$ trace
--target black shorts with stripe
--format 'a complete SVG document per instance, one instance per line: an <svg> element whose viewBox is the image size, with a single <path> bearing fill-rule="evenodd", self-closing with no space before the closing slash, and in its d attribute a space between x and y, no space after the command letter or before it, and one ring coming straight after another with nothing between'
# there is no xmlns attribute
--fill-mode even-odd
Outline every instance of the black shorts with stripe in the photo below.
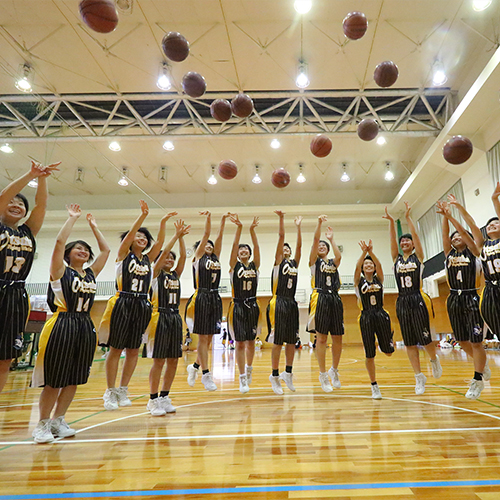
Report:
<svg viewBox="0 0 500 500"><path fill-rule="evenodd" d="M153 351L151 357L155 359L178 358L182 357L182 342L183 338L182 329L182 318L177 310L159 308L158 320L155 333Z"/></svg>
<svg viewBox="0 0 500 500"><path fill-rule="evenodd" d="M500 287L487 281L481 295L480 306L480 312L486 324L493 334L500 338Z"/></svg>
<svg viewBox="0 0 500 500"><path fill-rule="evenodd" d="M259 304L257 302L256 298L242 299L233 299L228 310L228 328L232 339L239 342L256 340L255 339L257 335L260 312Z"/></svg>
<svg viewBox="0 0 500 500"><path fill-rule="evenodd" d="M281 296L273 296L267 308L267 319L269 335L265 340L276 345L291 344L296 344L299 327L299 314L298 305L295 299Z"/></svg>
<svg viewBox="0 0 500 500"><path fill-rule="evenodd" d="M391 326L391 322L389 314L383 308L375 308L373 309L363 310L359 318L359 322L366 358L374 358L376 354L375 338L377 338L379 346L382 352L386 354L393 353L394 351L393 334Z"/></svg>
<svg viewBox="0 0 500 500"><path fill-rule="evenodd" d="M38 385L47 385L54 388L61 388L72 385L82 385L87 383L97 344L97 334L93 323L88 313L77 313L59 312L54 324L41 334L40 343L45 345L44 351L40 353L43 359L37 361L37 365L43 362L43 375L34 374L34 380L38 380Z"/></svg>
<svg viewBox="0 0 500 500"><path fill-rule="evenodd" d="M23 335L29 313L29 299L26 291L24 287L24 282L18 281L11 282L0 280L0 360L8 360L17 357L23 348Z"/></svg>
<svg viewBox="0 0 500 500"><path fill-rule="evenodd" d="M481 316L479 308L479 296L476 291L458 293L452 291L448 297L446 304L449 317L455 339L459 341L469 341L473 343L477 343L482 342L484 330L484 321Z"/></svg>
<svg viewBox="0 0 500 500"><path fill-rule="evenodd" d="M152 306L148 299L146 294L140 294L124 292L120 292L112 311L110 321L110 331L108 343L109 346L118 349L139 349L142 343L142 338L150 321L152 313Z"/></svg>
<svg viewBox="0 0 500 500"><path fill-rule="evenodd" d="M401 330L402 336L405 346L415 346L419 344L423 346L430 344L432 340L430 329L430 312L432 308L429 297L418 292L406 295L399 295L396 302L396 311Z"/></svg>
<svg viewBox="0 0 500 500"><path fill-rule="evenodd" d="M210 335L219 334L221 330L222 312L222 301L217 290L210 290L198 289L190 298L186 306L185 319L187 325L190 332L201 335Z"/></svg>
<svg viewBox="0 0 500 500"><path fill-rule="evenodd" d="M320 290L313 290L309 306L309 317L307 327L307 332L315 333L337 335L344 335L343 304L341 299L338 293L326 293Z"/></svg>

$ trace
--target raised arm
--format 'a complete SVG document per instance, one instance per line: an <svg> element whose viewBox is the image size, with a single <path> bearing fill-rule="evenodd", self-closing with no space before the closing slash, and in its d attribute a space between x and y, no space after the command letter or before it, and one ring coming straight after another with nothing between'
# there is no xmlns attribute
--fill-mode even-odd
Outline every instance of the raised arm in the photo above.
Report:
<svg viewBox="0 0 500 500"><path fill-rule="evenodd" d="M423 249L419 235L415 225L412 219L410 214L411 210L411 207L408 202L404 202L406 208L405 212L405 216L413 241L416 256L422 263L425 257Z"/></svg>
<svg viewBox="0 0 500 500"><path fill-rule="evenodd" d="M69 236L76 222L81 215L80 205L72 204L68 207L66 207L68 211L68 218L57 235L50 265L50 278L52 282L59 279L64 275L65 269L64 258L65 246Z"/></svg>
<svg viewBox="0 0 500 500"><path fill-rule="evenodd" d="M445 202L438 201L436 205L437 209L436 210L437 213L443 216L442 221L442 232L443 248L446 257L449 254L452 248L450 233L449 222L447 214L449 214L449 208Z"/></svg>
<svg viewBox="0 0 500 500"><path fill-rule="evenodd" d="M275 260L274 265L278 265L282 262L283 258L283 250L285 239L284 217L285 213L279 210L275 211L279 218L279 236L275 256Z"/></svg>
<svg viewBox="0 0 500 500"><path fill-rule="evenodd" d="M295 218L294 222L297 228L297 237L296 248L294 258L298 266L300 262L301 258L302 238L301 225L303 218L302 216L299 216Z"/></svg>
<svg viewBox="0 0 500 500"><path fill-rule="evenodd" d="M210 236L211 230L211 213L208 211L203 211L199 214L206 217L204 231L203 235L200 241L200 243L196 249L194 257L195 260L199 260L205 252L205 247L207 243Z"/></svg>
<svg viewBox="0 0 500 500"><path fill-rule="evenodd" d="M364 261L365 258L368 252L368 247L365 241L361 241L360 240L359 245L361 249L361 254L356 264L354 275L354 286L356 286L357 287L360 281L362 272L362 268Z"/></svg>
<svg viewBox="0 0 500 500"><path fill-rule="evenodd" d="M257 270L259 270L261 261L260 249L257 236L255 230L259 223L259 217L254 217L253 221L250 227L250 233L253 246L253 261Z"/></svg>
<svg viewBox="0 0 500 500"><path fill-rule="evenodd" d="M475 241L460 223L460 222L453 217L450 210L448 205L443 202L443 205L445 214L445 218L451 222L460 235L462 240L475 256L479 258L480 252L480 248L477 246ZM451 240L450 242L450 251L451 249Z"/></svg>
<svg viewBox="0 0 500 500"><path fill-rule="evenodd" d="M148 253L148 258L149 256L150 261L154 261L159 254L163 245L165 238L165 232L166 222L172 217L177 215L177 212L171 212L162 217L160 222L160 226L156 241L155 242Z"/></svg>
<svg viewBox="0 0 500 500"><path fill-rule="evenodd" d="M334 257L333 261L336 268L337 267L338 268L341 262L342 256L341 252L333 238L333 230L331 226L329 226L325 235L328 240L329 241L333 251Z"/></svg>
<svg viewBox="0 0 500 500"><path fill-rule="evenodd" d="M174 234L161 253L159 257L156 261L153 267L153 277L157 277L164 266L169 254L171 251L175 243L180 237L185 227L183 220L179 220L174 223L175 229L176 230Z"/></svg>
<svg viewBox="0 0 500 500"><path fill-rule="evenodd" d="M500 218L500 203L499 199L500 193L500 182L497 182L497 184L494 191L492 195L492 200L495 210L496 216Z"/></svg>
<svg viewBox="0 0 500 500"><path fill-rule="evenodd" d="M190 225L186 226L184 225L181 233L178 240L179 242L179 257L177 262L176 271L178 278L182 275L185 266L186 258L186 247L184 239L184 236L188 234L190 230L191 226Z"/></svg>
<svg viewBox="0 0 500 500"><path fill-rule="evenodd" d="M388 212L387 207L385 207L385 215L381 217L389 221L389 231L391 250L391 256L394 263L399 255L398 240L397 242L395 223L394 219Z"/></svg>
<svg viewBox="0 0 500 500"><path fill-rule="evenodd" d="M232 214L230 217L231 222L233 222L236 226L236 230L234 238L229 262L230 270L231 271L233 270L237 262L238 253L239 245L240 240L242 231L242 224L237 214Z"/></svg>
<svg viewBox="0 0 500 500"><path fill-rule="evenodd" d="M232 215L228 212L221 217L221 221L219 227L218 233L215 241L214 242L214 254L219 258L221 253L222 245L222 241L225 227L226 219Z"/></svg>
<svg viewBox="0 0 500 500"><path fill-rule="evenodd" d="M369 240L368 247L368 254L372 259L373 262L376 268L376 273L379 280L382 284L384 281L384 275L381 263L380 261L374 253L373 250L373 245L372 240Z"/></svg>
<svg viewBox="0 0 500 500"><path fill-rule="evenodd" d="M309 267L311 267L315 262L317 258L319 242L321 237L322 223L327 221L327 216L325 215L318 216L318 220L315 232L313 236L313 241L309 258Z"/></svg>
<svg viewBox="0 0 500 500"><path fill-rule="evenodd" d="M448 196L448 201L449 205L455 206L469 227L473 236L476 245L478 249L481 249L484 243L484 239L483 235L481 231L470 214L466 210L458 201L454 195L450 194Z"/></svg>
<svg viewBox="0 0 500 500"><path fill-rule="evenodd" d="M130 251L130 248L135 238L135 236L138 230L139 229L149 213L149 209L147 204L144 200L140 200L141 213L132 226L128 233L122 241L118 250L117 261L123 261Z"/></svg>
<svg viewBox="0 0 500 500"><path fill-rule="evenodd" d="M109 245L102 234L97 225L94 217L89 213L86 217L89 224L90 228L94 235L97 241L100 252L96 259L94 261L91 266L93 272L96 277L100 274L106 263L109 257L110 251Z"/></svg>

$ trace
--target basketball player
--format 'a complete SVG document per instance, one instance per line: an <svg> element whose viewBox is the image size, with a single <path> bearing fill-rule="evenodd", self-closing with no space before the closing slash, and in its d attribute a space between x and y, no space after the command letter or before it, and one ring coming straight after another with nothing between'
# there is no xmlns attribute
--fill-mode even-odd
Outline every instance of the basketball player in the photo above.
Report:
<svg viewBox="0 0 500 500"><path fill-rule="evenodd" d="M482 344L484 329L484 321L481 316L479 308L480 299L477 291L480 287L481 265L479 258L480 252L473 238L452 215L447 202L437 202L437 213L443 215L442 228L443 247L446 258L445 267L450 293L447 300L447 309L454 336L464 351L473 358L474 366L474 375L466 395L467 399L478 399L484 387L484 380L490 380L491 372L487 364L486 353ZM450 236L449 221L456 229Z"/></svg>
<svg viewBox="0 0 500 500"><path fill-rule="evenodd" d="M396 311L408 357L415 374L416 383L415 392L418 396L425 392L426 377L421 371L420 359L417 345L419 344L425 348L430 357L433 375L436 379L441 377L442 370L430 332L430 312L432 307L430 298L421 290L424 254L419 236L410 215L411 206L405 201L406 210L405 217L411 233L403 234L399 239L399 244L403 253L399 252L394 219L388 212L386 206L384 218L390 221L390 232L391 254L393 259L395 276L399 293L396 305Z"/></svg>
<svg viewBox="0 0 500 500"><path fill-rule="evenodd" d="M219 259L226 219L231 215L227 213L222 216L217 237L214 244L209 238L211 230L211 212L204 211L199 214L206 216L205 229L202 239L196 243L193 264L193 273L195 292L188 302L186 307L185 320L190 332L198 334L198 357L195 363L187 366L188 376L188 385L194 386L200 365L202 369L202 382L206 390L211 391L218 390L209 369L208 360L208 351L214 334L220 334L222 315L222 303L219 293L221 270Z"/></svg>
<svg viewBox="0 0 500 500"><path fill-rule="evenodd" d="M252 380L252 367L255 351L255 339L258 333L258 326L260 310L256 297L260 263L260 250L255 230L259 223L259 218L255 216L249 228L253 246L253 257L251 261L252 249L249 244L239 244L242 230L242 224L236 213L229 218L237 227L230 257L230 275L232 287L232 301L229 307L228 316L228 326L231 337L235 343L236 359L239 371L239 389L241 393L247 393Z"/></svg>
<svg viewBox="0 0 500 500"><path fill-rule="evenodd" d="M383 307L383 288L384 276L380 260L374 255L372 242L370 239L367 245L363 240L359 242L362 252L355 269L354 278L355 291L361 311L359 322L366 357L365 364L370 380L373 399L383 399L376 379L375 357L376 353L375 337L377 338L379 347L384 354L391 356L394 351L393 336L390 317Z"/></svg>
<svg viewBox="0 0 500 500"><path fill-rule="evenodd" d="M284 212L278 210L274 212L279 216L279 235L272 277L272 284L273 296L267 308L267 318L269 334L266 340L272 344L272 373L269 377L274 393L282 396L283 392L281 384L282 379L291 391L295 392L292 370L295 351L295 345L299 328L299 314L298 305L295 299L298 275L298 268L301 256L302 239L301 228L302 217L295 217L295 223L297 230L297 239L295 255L293 259L289 243L285 243ZM279 362L283 344L286 344L285 349L286 367L284 372L279 373Z"/></svg>
<svg viewBox="0 0 500 500"><path fill-rule="evenodd" d="M117 293L109 300L99 328L99 343L110 347L106 360L106 370L107 388L103 396L105 410L114 410L122 406L130 406L131 402L128 396L128 385L136 366L142 337L151 318L151 306L148 296L151 280L151 263L159 254L163 245L165 234L165 226L168 219L178 214L172 211L161 219L157 241L153 243L153 239L149 231L141 225L149 213L148 205L140 199L141 214L134 223L131 229L121 235L122 239L115 264ZM125 348L125 359L119 388L115 387L120 357ZM150 248L149 252L145 253Z"/></svg>
<svg viewBox="0 0 500 500"><path fill-rule="evenodd" d="M147 329L147 356L154 359L149 375L150 391L150 397L147 407L152 416L161 416L167 413L173 413L177 410L172 404L169 394L175 376L179 358L182 357L182 321L179 311L181 290L180 285L180 278L185 266L186 254L186 248L184 238L189 232L191 226L185 226L184 221L180 220L174 224L176 232L167 244L153 267L153 277L151 290L153 310L152 317ZM173 269L177 255L171 250L178 239L179 243L179 258L177 266ZM160 394L158 392L161 375L166 359L167 365Z"/></svg>
<svg viewBox="0 0 500 500"><path fill-rule="evenodd" d="M51 443L55 437L70 437L75 435L75 430L69 427L65 420L65 415L76 393L77 386L87 383L97 342L96 330L89 314L93 304L96 292L96 278L102 270L109 256L110 250L92 215L87 214L87 221L98 243L100 253L91 266L87 265L93 258L93 253L89 244L81 240L65 243L81 213L79 205L74 204L67 207L69 216L57 237L50 265L50 281L47 299L49 306L54 314L44 326L40 338L38 355L33 374L32 387L43 387L39 401L40 420L32 435L37 443ZM52 420L51 413L55 406Z"/></svg>
<svg viewBox="0 0 500 500"><path fill-rule="evenodd" d="M312 292L309 307L309 315L307 331L316 334L316 355L320 369L319 379L323 391L332 393L333 389L329 379L329 375L332 380L333 387L337 388L341 387L338 371L338 367L342 351L342 337L344 333L343 310L343 305L338 292L340 288L340 279L338 270L341 260L341 253L333 238L333 230L329 226L325 236L330 243L324 240L320 240L323 223L327 221L327 215L320 215L314 235L309 261L311 273L311 282ZM331 334L332 346L332 367L326 372L326 354L327 342L329 333ZM328 258L330 244L333 250L334 258Z"/></svg>
<svg viewBox="0 0 500 500"><path fill-rule="evenodd" d="M23 346L23 334L29 311L29 300L25 287L25 280L30 272L36 247L35 238L41 228L45 217L48 194L47 179L61 162L44 166L32 160L30 171L25 174L5 187L0 194L0 391L1 393L7 380L12 360L19 353ZM29 206L26 197L19 192L33 179L37 179L38 185L35 197L35 205L28 220L24 223L20 221L28 214Z"/></svg>

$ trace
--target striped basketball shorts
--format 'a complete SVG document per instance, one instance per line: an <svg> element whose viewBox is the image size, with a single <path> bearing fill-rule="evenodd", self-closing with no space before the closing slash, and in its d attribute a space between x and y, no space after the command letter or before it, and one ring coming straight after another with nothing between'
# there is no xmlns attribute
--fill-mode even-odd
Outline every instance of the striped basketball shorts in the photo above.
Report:
<svg viewBox="0 0 500 500"><path fill-rule="evenodd" d="M269 335L266 340L276 345L293 344L297 343L297 336L299 328L299 314L298 305L294 298L278 296L273 296L267 308L267 319Z"/></svg>
<svg viewBox="0 0 500 500"><path fill-rule="evenodd" d="M185 319L187 325L190 333L195 333L201 335L208 335L219 334L221 330L222 312L222 302L218 290L210 290L198 289L190 298L186 306Z"/></svg>
<svg viewBox="0 0 500 500"><path fill-rule="evenodd" d="M419 292L406 295L399 295L396 302L396 311L401 330L402 336L405 346L415 346L419 344L423 346L430 344L432 340L430 328L430 316L432 309L432 305L429 297L425 294Z"/></svg>
<svg viewBox="0 0 500 500"><path fill-rule="evenodd" d="M228 316L228 328L232 339L236 341L254 341L258 333L258 325L260 313L259 305L255 297L247 299L233 299L229 307Z"/></svg>
<svg viewBox="0 0 500 500"><path fill-rule="evenodd" d="M374 358L376 354L375 338L377 338L379 346L382 352L386 354L393 353L394 351L393 336L390 317L388 313L382 308L363 310L359 318L359 321L366 358Z"/></svg>
<svg viewBox="0 0 500 500"><path fill-rule="evenodd" d="M337 335L344 335L343 304L338 293L326 293L320 290L313 290L310 301L309 308L309 316L307 326L307 331L313 333Z"/></svg>
<svg viewBox="0 0 500 500"><path fill-rule="evenodd" d="M479 296L476 291L459 293L451 291L446 303L450 321L455 338L459 341L469 341L473 343L477 343L482 342L484 331L484 321L480 314L479 305L480 301Z"/></svg>
<svg viewBox="0 0 500 500"><path fill-rule="evenodd" d="M481 295L480 306L480 312L486 324L493 334L500 338L500 287L487 281Z"/></svg>
<svg viewBox="0 0 500 500"><path fill-rule="evenodd" d="M152 318L147 329L147 357L155 359L177 358L182 357L182 342L183 338L182 329L182 320L180 315L178 309L168 308L160 308L153 312Z"/></svg>

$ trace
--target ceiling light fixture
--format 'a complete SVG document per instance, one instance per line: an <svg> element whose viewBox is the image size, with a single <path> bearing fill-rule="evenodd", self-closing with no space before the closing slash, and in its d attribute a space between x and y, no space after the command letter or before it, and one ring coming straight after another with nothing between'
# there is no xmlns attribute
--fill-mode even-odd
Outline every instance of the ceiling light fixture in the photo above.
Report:
<svg viewBox="0 0 500 500"><path fill-rule="evenodd" d="M116 152L121 151L121 147L120 144L116 141L114 141L110 143L108 147L109 147L109 149Z"/></svg>
<svg viewBox="0 0 500 500"><path fill-rule="evenodd" d="M343 174L342 175L340 179L342 182L346 182L350 181L350 178L348 174L347 173L347 165L346 163L342 163Z"/></svg>
<svg viewBox="0 0 500 500"><path fill-rule="evenodd" d="M159 173L159 182L166 182L167 178L167 167L165 166L160 166Z"/></svg>
<svg viewBox="0 0 500 500"><path fill-rule="evenodd" d="M172 87L170 79L168 73L169 68L167 63L163 62L160 67L159 75L157 81L157 87L161 90L166 91L170 89Z"/></svg>
<svg viewBox="0 0 500 500"><path fill-rule="evenodd" d="M299 164L299 174L296 180L297 180L298 183L303 183L306 181L306 177L303 174L303 168L302 164Z"/></svg>
<svg viewBox="0 0 500 500"><path fill-rule="evenodd" d="M473 0L473 9L478 12L482 11L486 9L491 5L492 1L493 0Z"/></svg>
<svg viewBox="0 0 500 500"><path fill-rule="evenodd" d="M271 148L276 149L280 148L281 145L279 140L275 138L275 139L272 140L270 144Z"/></svg>
<svg viewBox="0 0 500 500"><path fill-rule="evenodd" d="M17 89L25 93L28 93L32 92L32 85L30 81L31 77L30 77L32 70L31 66L27 63L24 63L21 67L20 75L21 74L20 78L16 80L15 85Z"/></svg>
<svg viewBox="0 0 500 500"><path fill-rule="evenodd" d="M259 175L259 166L257 165L255 165L255 174L252 180L253 183L255 184L259 184L263 181L262 180Z"/></svg>
<svg viewBox="0 0 500 500"><path fill-rule="evenodd" d="M122 167L122 174L118 182L119 185L123 187L125 187L129 184L127 179L128 171L127 167Z"/></svg>
<svg viewBox="0 0 500 500"><path fill-rule="evenodd" d="M84 178L84 171L82 167L77 167L76 172L75 179L75 183L78 183L83 184Z"/></svg>
<svg viewBox="0 0 500 500"><path fill-rule="evenodd" d="M297 13L301 14L305 14L310 11L310 10L312 6L312 0L295 0L294 5L294 7Z"/></svg>
<svg viewBox="0 0 500 500"><path fill-rule="evenodd" d="M386 164L386 172L384 177L386 181L390 182L390 181L394 180L394 175L390 168L390 162L387 161Z"/></svg>
<svg viewBox="0 0 500 500"><path fill-rule="evenodd" d="M385 145L386 143L387 142L385 137L381 135L379 135L377 139L377 144L380 145Z"/></svg>
<svg viewBox="0 0 500 500"><path fill-rule="evenodd" d="M38 186L38 182L36 178L34 179L32 179L28 184L29 187L33 188L37 188Z"/></svg>
<svg viewBox="0 0 500 500"><path fill-rule="evenodd" d="M296 86L301 89L305 89L306 88L310 85L310 81L307 75L307 65L302 59L300 62L299 60L298 74L296 78Z"/></svg>
<svg viewBox="0 0 500 500"><path fill-rule="evenodd" d="M0 146L0 151L2 151L4 153L9 154L13 153L13 150L8 143L3 144L5 145Z"/></svg>
<svg viewBox="0 0 500 500"><path fill-rule="evenodd" d="M433 66L433 77L432 81L433 85L438 86L440 86L447 82L447 77L444 68L443 64L438 60L436 60Z"/></svg>
<svg viewBox="0 0 500 500"><path fill-rule="evenodd" d="M165 149L167 151L173 151L175 148L174 144L170 141L165 141L163 145L163 149Z"/></svg>
<svg viewBox="0 0 500 500"><path fill-rule="evenodd" d="M218 182L216 177L215 176L215 166L212 166L211 169L212 173L208 180L207 181L210 185L214 185Z"/></svg>

